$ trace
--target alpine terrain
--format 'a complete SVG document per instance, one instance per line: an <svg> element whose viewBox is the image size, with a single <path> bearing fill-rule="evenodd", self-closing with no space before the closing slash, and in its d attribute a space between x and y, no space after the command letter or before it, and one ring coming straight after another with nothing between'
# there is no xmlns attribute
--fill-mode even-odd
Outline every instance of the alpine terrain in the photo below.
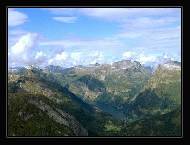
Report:
<svg viewBox="0 0 190 145"><path fill-rule="evenodd" d="M50 65L42 68L36 66L9 68L8 75L8 94L7 98L8 110L8 136L181 136L181 63L176 61L168 61L160 64L155 68L144 66L139 61L124 60L108 64L94 64L85 66L81 65L68 68L64 68L57 66Z"/></svg>

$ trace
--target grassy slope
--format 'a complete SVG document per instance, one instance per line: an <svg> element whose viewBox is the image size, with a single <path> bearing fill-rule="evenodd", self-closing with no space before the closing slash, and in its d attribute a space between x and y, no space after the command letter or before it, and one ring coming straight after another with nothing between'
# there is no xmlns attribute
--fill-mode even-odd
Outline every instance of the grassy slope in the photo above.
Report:
<svg viewBox="0 0 190 145"><path fill-rule="evenodd" d="M161 115L155 115L151 117L139 120L129 124L127 126L124 130L121 131L126 132L127 132L126 135L129 136L180 136L181 134L181 113L180 108L178 108L168 113Z"/></svg>
<svg viewBox="0 0 190 145"><path fill-rule="evenodd" d="M8 119L9 127L9 135L34 135L38 136L49 135L55 136L60 135L64 136L65 135L73 135L72 131L68 128L64 126L57 123L47 116L46 113L41 111L37 108L31 104L27 103L29 96L34 96L38 98L42 101L51 106L55 108L58 108L67 112L75 117L88 131L90 136L100 136L104 136L115 133L114 131L106 130L105 126L109 120L110 121L115 124L118 124L118 121L114 120L110 115L103 113L99 111L89 109L89 108L80 102L75 100L70 96L72 94L67 93L65 94L63 87L56 83L48 81L42 77L33 74L32 76L18 77L18 79L14 81L9 81L9 98L8 102L9 102L8 112L9 120ZM19 112L25 112L27 116L34 115L25 121L18 116ZM18 80L26 80L21 83L22 88L21 89ZM45 92L42 94L42 90Z"/></svg>
<svg viewBox="0 0 190 145"><path fill-rule="evenodd" d="M17 136L56 136L67 135L72 136L73 132L67 127L56 122L52 119L44 112L37 108L33 105L27 102L29 97L34 95L35 94L23 93L9 93L8 96L9 96L8 101L9 102L8 109L8 135L12 136L16 135ZM37 96L35 97L41 97L39 96L35 95Z"/></svg>
<svg viewBox="0 0 190 145"><path fill-rule="evenodd" d="M27 92L37 96L41 96L44 102L48 103L52 106L57 107L68 112L76 118L89 132L89 136L124 135L164 135L179 134L179 115L171 115L166 112L165 117L160 114L154 113L155 112L160 109L160 101L163 105L163 98L169 98L177 106L181 104L180 99L181 99L180 92L180 72L172 71L166 71L160 68L155 73L148 83L147 87L149 91L147 92L145 91L134 100L135 104L132 108L133 111L137 110L136 115L137 112L141 113L145 113L154 112L148 116L152 119L142 119L130 124L127 128L128 130L123 130L123 123L115 120L109 115L96 111L91 112L78 102L74 101L69 95L71 94L65 94L62 89L65 84L61 86L60 83L67 79L72 82L72 81L79 80L86 84L90 83L90 88L92 91L97 90L99 85L93 85L93 81L87 81L86 77L82 77L84 74L82 73L78 76L75 75L75 71L73 74L68 73L73 80L71 80L67 77L59 75L59 82L53 76L49 77L50 74L39 73L35 73L35 75L23 79L28 80L23 83L25 89L23 90L19 88L19 84L15 81L9 82L9 90L12 90L12 94L9 95L9 114L10 118L9 123L9 132L12 136L14 134L19 135L24 135L22 134L31 135L71 135L73 132L66 127L56 123L52 120L43 112L39 110L32 105L27 103L27 96L23 95L22 92ZM19 111L18 106L22 111L20 112L27 112L30 114L37 114L30 118L26 121L22 121L24 120L18 116ZM111 94L108 93L107 99L103 94L104 99L110 100ZM140 81L141 76L137 77L132 73L130 73L131 78L138 77ZM40 94L41 90L46 88L44 95ZM148 127L151 127L151 132L146 132ZM167 131L169 127L175 129L171 131ZM131 80L132 87L136 83ZM121 89L119 84L115 90ZM148 95L150 100L145 99ZM108 85L115 84L111 82ZM104 88L104 84L102 84L102 88ZM115 85L109 87L114 88ZM173 119L175 123L171 123ZM122 84L124 82L118 81ZM24 76L27 76L26 72ZM48 94L51 94L48 98ZM115 99L114 102L118 102ZM178 127L175 127L177 123ZM169 113L172 109L168 111Z"/></svg>

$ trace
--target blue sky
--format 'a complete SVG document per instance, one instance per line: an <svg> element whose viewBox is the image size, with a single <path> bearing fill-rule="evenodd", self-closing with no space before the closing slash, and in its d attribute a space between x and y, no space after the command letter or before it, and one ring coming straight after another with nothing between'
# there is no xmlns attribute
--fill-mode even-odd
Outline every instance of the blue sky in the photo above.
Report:
<svg viewBox="0 0 190 145"><path fill-rule="evenodd" d="M33 64L41 66L52 65L59 65L65 67L69 67L77 65L85 65L97 63L109 63L124 59L129 59L139 61L143 64L157 63L161 58L181 61L181 12L180 8L9 8L8 13L8 53L9 66L24 66Z"/></svg>

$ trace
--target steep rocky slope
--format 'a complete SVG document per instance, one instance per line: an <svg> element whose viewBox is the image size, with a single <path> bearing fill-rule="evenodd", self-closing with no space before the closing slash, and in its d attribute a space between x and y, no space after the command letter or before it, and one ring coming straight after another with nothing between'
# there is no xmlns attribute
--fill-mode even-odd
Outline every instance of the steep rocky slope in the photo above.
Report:
<svg viewBox="0 0 190 145"><path fill-rule="evenodd" d="M172 62L168 62L166 63L158 66L158 67L152 75L148 82L141 91L130 103L126 104L125 108L125 114L127 114L127 118L130 118L130 120L138 119L145 116L148 116L156 114L164 114L169 112L175 109L180 106L181 106L181 67L179 63Z"/></svg>
<svg viewBox="0 0 190 145"><path fill-rule="evenodd" d="M32 69L22 70L21 72L13 73L9 73L8 86L8 132L10 136L31 136L35 135L40 136L78 136L107 135L110 131L105 129L104 127L108 121L112 121L114 125L120 123L114 119L111 115L104 113L98 108L94 106L91 106L81 100L66 88L63 87L54 81L50 81L46 80L46 74L43 73L41 69L33 68ZM112 130L111 135L115 132Z"/></svg>
<svg viewBox="0 0 190 145"><path fill-rule="evenodd" d="M128 60L124 60L122 61L113 63L113 64L98 65L94 65L87 67L76 67L69 71L69 74L75 76L68 82L66 86L70 91L74 93L78 96L83 100L91 104L94 104L112 114L112 115L117 114L123 113L117 111L122 110L124 104L128 102L136 95L137 95L147 82L151 74L150 70L147 69L137 62L133 62ZM69 80L69 76L68 78L66 74L65 77ZM105 108L106 105L109 109Z"/></svg>

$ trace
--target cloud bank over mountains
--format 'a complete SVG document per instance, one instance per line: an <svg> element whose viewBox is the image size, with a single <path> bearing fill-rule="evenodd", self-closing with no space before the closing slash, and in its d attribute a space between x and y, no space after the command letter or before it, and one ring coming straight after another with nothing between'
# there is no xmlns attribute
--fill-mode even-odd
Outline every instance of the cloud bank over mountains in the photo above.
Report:
<svg viewBox="0 0 190 145"><path fill-rule="evenodd" d="M179 8L109 8L55 8L40 9L38 8L34 9L29 13L25 10L15 9L9 8L8 14L9 38L8 43L8 54L9 66L24 66L34 64L42 66L51 65L59 65L65 67L69 67L77 65L85 65L99 63L109 63L123 59L137 60L143 64L149 64L160 61L161 58L181 61L181 16ZM96 23L96 22L105 25L103 22L114 24L114 26L117 31L105 37L100 35L101 32L97 29L97 33L91 33L81 34L84 37L71 38L66 38L66 32L61 35L58 33L65 27L70 27L72 32L75 33L75 27L86 31L90 25ZM49 24L46 30L51 36L44 35L40 30L47 25L35 24L39 22L33 20L34 18L30 13L40 12L43 17L48 19ZM80 24L80 21L88 24L84 26ZM58 37L60 39L50 38L54 36ZM60 27L52 27L57 24ZM109 30L102 30L101 31L109 32ZM93 37L88 37L89 35Z"/></svg>

